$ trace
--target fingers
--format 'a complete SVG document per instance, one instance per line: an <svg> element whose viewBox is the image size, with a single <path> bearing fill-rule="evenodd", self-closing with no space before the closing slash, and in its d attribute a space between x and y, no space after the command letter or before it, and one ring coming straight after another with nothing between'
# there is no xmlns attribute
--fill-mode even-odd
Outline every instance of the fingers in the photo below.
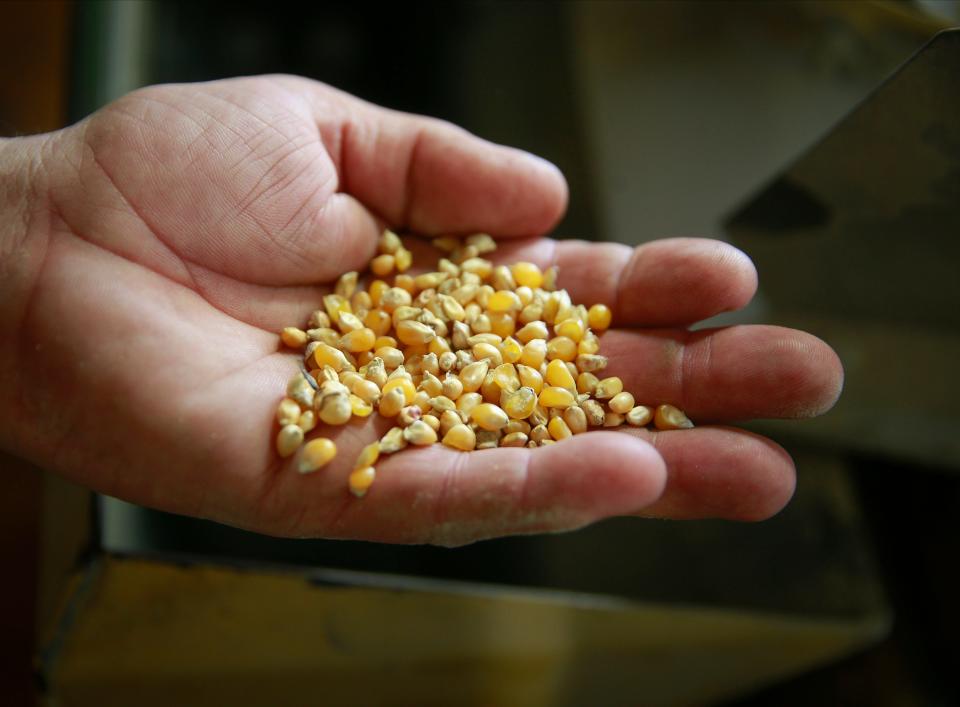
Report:
<svg viewBox="0 0 960 707"><path fill-rule="evenodd" d="M529 153L487 142L455 126L439 120L383 109L316 82L303 82L323 139L340 173L340 190L352 194L393 226L431 235L485 231L501 236L531 236L543 234L557 222L566 209L567 186L557 167Z"/></svg>
<svg viewBox="0 0 960 707"><path fill-rule="evenodd" d="M601 337L601 352L611 360L601 376L619 376L640 404L670 403L682 408L695 422L740 420L762 418L804 418L822 414L837 401L843 382L842 365L833 350L818 338L801 331L772 326L750 325L690 332L679 330L641 330L609 331Z"/></svg>
<svg viewBox="0 0 960 707"><path fill-rule="evenodd" d="M297 534L403 543L425 543L453 546L502 535L570 530L609 516L631 513L652 504L661 494L666 474L661 458L647 442L627 436L601 432L565 440L563 444L539 448L502 448L464 453L437 445L420 449L410 448L377 462L377 479L367 496L360 501L346 494L347 470L298 479L300 504L309 504L298 516L301 520Z"/></svg>
<svg viewBox="0 0 960 707"><path fill-rule="evenodd" d="M559 286L568 290L574 302L587 304L605 303L614 311L614 326L684 326L724 312L742 308L751 300L757 288L757 273L750 259L738 249L717 240L690 238L673 238L648 243L632 249L624 244L545 240L501 244L496 258L504 263L527 259L545 268L555 263L559 268Z"/></svg>
<svg viewBox="0 0 960 707"><path fill-rule="evenodd" d="M676 519L721 518L731 520L754 521L766 519L777 513L788 503L795 489L795 468L792 460L784 449L767 439L743 430L715 427L704 427L691 430L656 432L645 430L632 430L627 434L651 441L666 463L668 477L664 492L654 504L638 510L637 515Z"/></svg>

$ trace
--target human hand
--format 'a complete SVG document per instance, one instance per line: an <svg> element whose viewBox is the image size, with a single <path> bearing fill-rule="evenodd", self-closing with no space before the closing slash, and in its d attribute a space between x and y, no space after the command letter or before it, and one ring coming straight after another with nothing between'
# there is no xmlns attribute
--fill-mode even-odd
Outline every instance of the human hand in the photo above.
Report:
<svg viewBox="0 0 960 707"><path fill-rule="evenodd" d="M840 392L842 373L834 352L811 335L775 327L745 326L690 333L689 324L748 303L756 287L756 272L746 256L719 242L690 239L661 241L638 247L534 239L555 224L566 206L566 185L555 167L523 153L491 145L441 122L380 109L321 84L292 77L266 77L138 90L44 141L32 177L35 194L16 281L28 284L2 322L19 321L19 331L0 345L0 365L13 393L2 404L2 446L100 492L163 510L202 517L270 534L453 545L499 535L569 529L612 515L761 519L778 511L792 495L795 475L790 457L773 442L735 428L709 425L759 417L804 417L828 410ZM548 447L456 452L438 445L381 458L376 485L362 501L349 496L345 480L360 449L387 429L375 416L324 432L340 448L336 460L316 474L300 475L273 450L273 414L297 359L277 346L280 327L303 322L342 271L365 268L384 224L429 235L486 231L502 240L495 260L559 264L559 282L577 302L610 304L617 329L603 335L601 351L638 400L674 402L700 425L695 430L591 432ZM419 262L434 262L425 245L417 246Z"/></svg>

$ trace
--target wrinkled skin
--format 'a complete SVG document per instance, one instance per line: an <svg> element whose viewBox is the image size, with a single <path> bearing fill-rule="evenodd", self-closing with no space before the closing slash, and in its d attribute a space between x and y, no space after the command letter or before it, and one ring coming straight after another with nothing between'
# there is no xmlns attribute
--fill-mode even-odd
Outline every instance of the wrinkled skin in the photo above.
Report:
<svg viewBox="0 0 960 707"><path fill-rule="evenodd" d="M270 534L453 545L505 534L572 529L612 515L755 520L775 514L794 492L794 464L776 443L723 424L759 417L806 417L828 410L839 394L843 374L836 356L822 341L801 332L762 325L689 332L690 324L745 305L755 293L757 275L748 257L724 243L676 238L633 248L540 238L562 217L567 185L554 167L525 153L490 144L439 121L383 110L321 84L292 77L262 77L204 84L151 87L124 97L71 128L4 148L29 196L7 234L1 362L3 447L100 492L163 510L202 517ZM603 335L602 351L639 401L675 402L701 426L691 431L661 432L630 430L592 432L548 447L459 453L442 447L410 449L379 461L377 483L362 501L346 492L346 478L359 449L388 427L375 417L321 432L337 441L336 461L315 474L301 475L273 452L274 410L298 358L278 345L279 328L303 323L341 272L365 268L383 225L425 235L487 231L502 241L495 258L560 265L560 283L578 303L608 302L617 328ZM438 256L426 245L415 245L417 262L429 268Z"/></svg>

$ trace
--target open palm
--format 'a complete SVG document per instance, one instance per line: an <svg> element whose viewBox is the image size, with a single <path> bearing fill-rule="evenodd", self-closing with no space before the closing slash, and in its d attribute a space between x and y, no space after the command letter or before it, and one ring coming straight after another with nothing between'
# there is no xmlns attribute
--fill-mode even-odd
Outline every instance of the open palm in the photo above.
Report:
<svg viewBox="0 0 960 707"><path fill-rule="evenodd" d="M512 533L569 529L615 514L760 519L778 511L792 494L795 473L788 455L770 441L734 428L708 425L689 431L652 433L644 430L594 432L538 449L501 448L462 454L440 446L408 450L379 461L377 482L366 499L355 499L346 491L346 477L359 450L388 428L378 417L314 431L337 440L339 457L318 473L302 476L273 452L273 413L297 358L279 348L277 330L303 322L341 272L365 268L383 225L430 235L485 231L503 240L497 258L560 265L560 283L577 302L608 302L620 329L604 334L601 348L639 402L674 402L699 423L813 415L830 407L840 390L842 372L832 350L802 332L760 326L689 332L689 324L749 302L757 277L747 257L723 243L692 239L665 240L637 248L536 239L556 223L565 208L566 186L554 167L523 153L487 143L443 122L383 110L323 85L292 77L266 77L139 90L51 138L44 149L45 217L32 221L31 247L42 254L18 340L23 454L103 493L173 512L199 516L271 534L453 544ZM424 245L415 247L422 264L436 259Z"/></svg>

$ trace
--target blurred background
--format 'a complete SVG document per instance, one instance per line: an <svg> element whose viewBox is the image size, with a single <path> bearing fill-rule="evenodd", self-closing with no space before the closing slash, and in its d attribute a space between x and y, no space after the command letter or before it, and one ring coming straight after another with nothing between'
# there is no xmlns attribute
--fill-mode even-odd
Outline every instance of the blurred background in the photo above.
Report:
<svg viewBox="0 0 960 707"><path fill-rule="evenodd" d="M443 672L471 680L450 687L459 704L492 704L943 705L960 704L956 681L960 534L960 447L955 433L960 299L957 280L960 186L960 41L942 34L927 52L910 61L940 30L960 25L959 2L651 2L237 3L129 2L6 2L0 8L0 136L57 130L137 86L271 72L297 73L324 81L384 106L442 117L488 139L528 149L558 164L570 182L571 208L554 235L637 244L668 235L703 235L732 241L753 256L760 269L761 291L749 309L709 323L770 322L804 327L832 343L846 364L847 388L835 411L814 422L753 425L786 446L798 461L798 497L779 517L760 524L615 520L568 536L501 540L453 551L267 538L90 496L9 457L1 460L14 484L0 498L0 548L9 563L1 597L0 688L19 705L39 694L52 704L106 704L105 693L122 703L135 686L178 683L183 704L220 704L172 664L160 675L138 664L125 676L106 632L168 643L151 612L189 594L191 573L243 568L234 590L266 605L288 590L252 582L279 570L308 578L318 608L335 590L354 597L412 591L406 617L429 616L432 602L459 601L444 619L454 634L460 617L498 615L507 622L544 611L539 638L494 638L464 622L460 661L442 662L430 651L443 643L426 618L410 636L396 629L396 647L424 658L407 666L417 679ZM353 669L380 669L404 686L390 659L353 646ZM388 686L373 704L450 704L439 687L434 701ZM191 616L191 638L223 628L208 617L228 610L214 606ZM240 666L227 651L206 679L239 680ZM103 614L107 596L129 601L120 620ZM182 579L148 581L157 566L180 568ZM322 661L306 672L339 694ZM317 643L351 643L321 625ZM252 623L247 640L273 645Z"/></svg>

